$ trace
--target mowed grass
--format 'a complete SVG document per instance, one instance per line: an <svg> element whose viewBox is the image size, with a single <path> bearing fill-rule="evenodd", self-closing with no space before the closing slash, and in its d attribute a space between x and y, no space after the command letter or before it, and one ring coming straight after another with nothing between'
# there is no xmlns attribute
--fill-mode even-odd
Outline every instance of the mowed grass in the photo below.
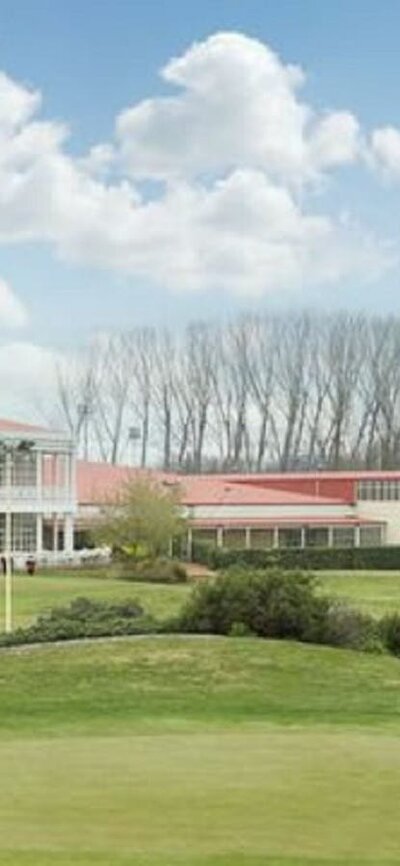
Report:
<svg viewBox="0 0 400 866"><path fill-rule="evenodd" d="M146 637L127 640L0 651L0 866L234 866L386 866L400 864L400 824L397 817L400 792L400 662L392 658L287 643L232 638ZM26 624L55 604L65 604L79 595L111 600L137 597L156 616L168 616L178 611L190 588L136 584L94 576L65 574L56 576L14 577L14 607L17 624ZM318 574L322 589L377 615L400 608L400 574L336 573ZM0 617L2 622L3 586L0 582Z"/></svg>
<svg viewBox="0 0 400 866"><path fill-rule="evenodd" d="M67 605L76 597L83 596L106 601L116 601L135 597L142 603L146 610L158 617L167 617L174 614L180 607L189 590L189 585L176 585L172 586L137 583L133 584L128 581L72 573L63 575L37 575L29 577L19 574L15 575L13 581L13 618L15 626L22 626L31 624L40 613L47 611L54 606ZM0 577L0 631L4 624L4 578Z"/></svg>
<svg viewBox="0 0 400 866"><path fill-rule="evenodd" d="M330 595L342 598L352 606L379 617L389 613L400 611L400 572L386 571L378 572L364 571L328 572L317 572L316 576L320 583L322 591Z"/></svg>
<svg viewBox="0 0 400 866"><path fill-rule="evenodd" d="M3 651L0 656L1 702L0 725L0 866L219 866L383 866L400 862L400 826L397 815L400 792L400 664L396 659L315 647L248 639L147 637L126 640Z"/></svg>

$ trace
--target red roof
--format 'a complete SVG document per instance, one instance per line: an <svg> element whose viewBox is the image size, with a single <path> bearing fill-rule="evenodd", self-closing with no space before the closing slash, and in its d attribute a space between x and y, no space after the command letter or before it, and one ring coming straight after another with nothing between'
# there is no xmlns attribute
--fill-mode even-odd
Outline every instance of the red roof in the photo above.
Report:
<svg viewBox="0 0 400 866"><path fill-rule="evenodd" d="M98 504L116 495L123 484L138 478L148 477L153 479L168 477L162 473L125 466L116 466L106 463L95 462L77 461L76 481L77 485L77 499L80 504Z"/></svg>
<svg viewBox="0 0 400 866"><path fill-rule="evenodd" d="M233 482L222 476L183 476L124 466L115 466L105 463L77 461L77 495L79 504L97 504L115 495L125 482L138 478L148 477L177 489L182 504L189 506L210 505L314 505L341 504L341 500L334 498L326 498L281 490L271 489Z"/></svg>
<svg viewBox="0 0 400 866"><path fill-rule="evenodd" d="M254 486L246 484L236 483L222 476L183 476L175 479L181 491L181 499L182 503L189 506L210 505L291 505L316 505L341 504L341 500L334 498L327 498L288 491Z"/></svg>
<svg viewBox="0 0 400 866"><path fill-rule="evenodd" d="M275 519L269 518L232 518L194 519L189 522L194 528L205 529L215 529L216 527L245 529L247 527L265 529L282 526L299 528L310 526L358 526L371 525L376 526L385 525L385 521L373 519L352 517L303 517L280 517Z"/></svg>
<svg viewBox="0 0 400 866"><path fill-rule="evenodd" d="M28 433L43 432L51 432L48 428L7 419L0 419L0 432L24 432Z"/></svg>
<svg viewBox="0 0 400 866"><path fill-rule="evenodd" d="M268 481L284 481L307 480L311 481L326 480L351 480L355 481L362 480L383 480L400 479L400 469L390 470L361 470L324 470L315 472L311 471L307 472L284 472L229 474L219 475L218 477L227 479L236 483L256 484L260 483L268 483Z"/></svg>

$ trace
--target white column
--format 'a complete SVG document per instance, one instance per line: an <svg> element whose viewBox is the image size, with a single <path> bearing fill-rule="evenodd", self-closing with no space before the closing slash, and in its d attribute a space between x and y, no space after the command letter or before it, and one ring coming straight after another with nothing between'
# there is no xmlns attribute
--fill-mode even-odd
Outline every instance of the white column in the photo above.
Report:
<svg viewBox="0 0 400 866"><path fill-rule="evenodd" d="M53 518L53 523L52 527L53 531L53 553L57 555L58 549L58 515L54 513Z"/></svg>
<svg viewBox="0 0 400 866"><path fill-rule="evenodd" d="M306 545L306 532L305 527L302 527L301 530L301 548L304 549Z"/></svg>
<svg viewBox="0 0 400 866"><path fill-rule="evenodd" d="M217 546L218 548L222 548L223 546L223 529L222 527L218 527L217 530Z"/></svg>
<svg viewBox="0 0 400 866"><path fill-rule="evenodd" d="M38 451L36 453L36 498L40 501L42 498L42 491L43 479L42 475L43 475L42 471L43 465L43 457L42 452Z"/></svg>
<svg viewBox="0 0 400 866"><path fill-rule="evenodd" d="M354 529L354 543L355 547L360 547L360 527L358 524Z"/></svg>
<svg viewBox="0 0 400 866"><path fill-rule="evenodd" d="M64 549L65 553L69 554L73 554L74 544L74 540L73 536L74 522L72 515L66 515L64 519Z"/></svg>
<svg viewBox="0 0 400 866"><path fill-rule="evenodd" d="M333 528L334 527L330 526L328 528L328 547L331 548L333 547Z"/></svg>
<svg viewBox="0 0 400 866"><path fill-rule="evenodd" d="M251 549L251 529L250 527L246 527L245 530L245 545L246 549Z"/></svg>
<svg viewBox="0 0 400 866"><path fill-rule="evenodd" d="M40 557L43 551L43 518L42 514L37 514L36 519L36 555Z"/></svg>
<svg viewBox="0 0 400 866"><path fill-rule="evenodd" d="M187 533L187 557L190 562L192 560L193 540L193 534L192 529L193 528L189 527Z"/></svg>
<svg viewBox="0 0 400 866"><path fill-rule="evenodd" d="M274 527L273 532L273 546L274 548L278 548L279 546L279 531L278 527Z"/></svg>

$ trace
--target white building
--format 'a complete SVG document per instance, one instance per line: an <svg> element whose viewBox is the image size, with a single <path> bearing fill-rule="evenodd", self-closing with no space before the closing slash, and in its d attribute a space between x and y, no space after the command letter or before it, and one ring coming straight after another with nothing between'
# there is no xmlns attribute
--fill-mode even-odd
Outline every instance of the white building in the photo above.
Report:
<svg viewBox="0 0 400 866"><path fill-rule="evenodd" d="M33 426L0 419L0 550L5 553L7 533L16 565L32 553L38 561L58 561L71 556L74 546L74 518L76 507L74 445L68 435Z"/></svg>

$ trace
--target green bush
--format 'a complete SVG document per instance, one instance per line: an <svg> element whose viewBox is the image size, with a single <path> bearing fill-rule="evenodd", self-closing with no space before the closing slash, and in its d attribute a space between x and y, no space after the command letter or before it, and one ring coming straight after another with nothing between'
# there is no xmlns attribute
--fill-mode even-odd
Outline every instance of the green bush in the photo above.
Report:
<svg viewBox="0 0 400 866"><path fill-rule="evenodd" d="M204 564L214 570L224 570L232 566L255 569L266 569L276 567L283 569L320 570L400 570L400 547L388 546L369 548L358 547L346 548L303 548L233 549L218 548L196 542L193 548L193 558L200 563Z"/></svg>
<svg viewBox="0 0 400 866"><path fill-rule="evenodd" d="M400 656L400 613L395 613L393 614L389 614L382 618L379 625L380 634L383 644L390 653L396 656Z"/></svg>
<svg viewBox="0 0 400 866"><path fill-rule="evenodd" d="M252 572L233 570L194 589L177 622L177 629L184 632L228 635L251 634L264 638L287 639L361 649L371 649L378 645L377 627L373 619L318 594L315 578L307 573L284 571L275 568L267 571L256 570Z"/></svg>
<svg viewBox="0 0 400 866"><path fill-rule="evenodd" d="M186 583L188 579L187 573L185 567L178 561L165 558L136 560L134 557L125 557L119 559L115 569L115 575L125 580L136 582L160 583L167 584Z"/></svg>
<svg viewBox="0 0 400 866"><path fill-rule="evenodd" d="M113 636L152 633L157 631L157 623L145 613L140 605L135 601L129 600L117 603L111 603L95 601L85 598L76 598L68 607L56 607L38 618L37 622L30 627L18 629L10 634L4 634L0 636L0 646L9 646L19 644L37 643L107 636Z"/></svg>

